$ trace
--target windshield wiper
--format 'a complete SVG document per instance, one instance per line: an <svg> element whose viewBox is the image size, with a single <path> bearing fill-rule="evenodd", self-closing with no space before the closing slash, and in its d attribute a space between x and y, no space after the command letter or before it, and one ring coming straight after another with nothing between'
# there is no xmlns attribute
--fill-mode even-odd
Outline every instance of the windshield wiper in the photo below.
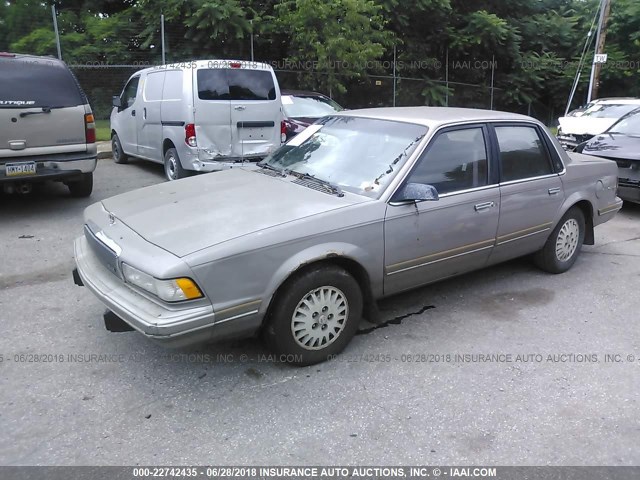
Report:
<svg viewBox="0 0 640 480"><path fill-rule="evenodd" d="M258 166L262 168L271 170L276 172L280 174L282 177L286 177L288 175L288 171L284 168L279 168L268 163L264 162L258 162L257 165Z"/></svg>
<svg viewBox="0 0 640 480"><path fill-rule="evenodd" d="M422 134L416 138L405 148L403 152L390 163L388 169L377 177L374 181L375 185L379 185L379 180L384 176L392 173L395 165L407 155L409 149L423 138L427 134Z"/></svg>
<svg viewBox="0 0 640 480"><path fill-rule="evenodd" d="M41 111L36 111L22 112L18 115L22 118L25 117L29 115L33 115L47 113L51 113L51 109L55 107L44 106L42 108L41 106Z"/></svg>
<svg viewBox="0 0 640 480"><path fill-rule="evenodd" d="M330 192L335 194L339 197L343 197L344 193L340 187L336 184L332 182L318 178L313 175L308 173L300 174L296 172L290 172L296 176L300 179L304 179L314 181L327 188Z"/></svg>

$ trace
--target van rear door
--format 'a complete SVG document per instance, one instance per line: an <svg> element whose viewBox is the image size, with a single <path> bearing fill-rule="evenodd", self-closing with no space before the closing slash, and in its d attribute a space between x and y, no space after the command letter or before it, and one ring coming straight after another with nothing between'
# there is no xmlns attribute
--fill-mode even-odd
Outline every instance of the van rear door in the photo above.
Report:
<svg viewBox="0 0 640 480"><path fill-rule="evenodd" d="M39 59L17 56L0 56L0 158L18 157L87 151L85 124L85 106L88 102L72 74L64 64L56 60Z"/></svg>
<svg viewBox="0 0 640 480"><path fill-rule="evenodd" d="M232 153L232 141L229 92L226 70L217 68L203 68L197 70L193 78L193 88L194 96L196 135L200 160L216 160L216 157L230 157Z"/></svg>
<svg viewBox="0 0 640 480"><path fill-rule="evenodd" d="M280 126L281 116L279 96L279 91L276 85L273 72L269 69L254 69L234 68L227 70L231 111L232 157L263 157L267 155L274 149L280 146Z"/></svg>

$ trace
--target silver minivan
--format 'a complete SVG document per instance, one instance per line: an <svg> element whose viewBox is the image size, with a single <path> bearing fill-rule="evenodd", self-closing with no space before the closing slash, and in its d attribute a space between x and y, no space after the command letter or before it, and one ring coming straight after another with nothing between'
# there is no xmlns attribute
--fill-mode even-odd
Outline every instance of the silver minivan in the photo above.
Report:
<svg viewBox="0 0 640 480"><path fill-rule="evenodd" d="M134 74L128 81L120 95L113 97L113 110L111 116L111 128L113 157L116 163L125 163L129 157L136 157L164 164L167 179L174 180L199 172L218 171L240 165L244 162L260 160L281 145L284 136L282 110L279 85L272 68L264 63L229 60L202 60L190 62L165 65L144 69Z"/></svg>
<svg viewBox="0 0 640 480"><path fill-rule="evenodd" d="M97 153L94 118L87 99L76 79L64 62L54 58L0 52L0 183L5 191L16 191L27 193L31 191L33 183L48 180L61 181L67 185L72 196L85 197L91 194Z"/></svg>

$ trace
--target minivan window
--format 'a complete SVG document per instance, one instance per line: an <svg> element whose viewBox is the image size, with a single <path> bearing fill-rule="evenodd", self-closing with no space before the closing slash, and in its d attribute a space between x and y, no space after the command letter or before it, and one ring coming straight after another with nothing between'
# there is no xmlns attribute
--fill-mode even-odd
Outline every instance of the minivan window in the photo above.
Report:
<svg viewBox="0 0 640 480"><path fill-rule="evenodd" d="M546 175L553 173L552 167L547 152L546 148L535 127L521 126L504 126L495 128L499 146L502 169L502 181L512 181Z"/></svg>
<svg viewBox="0 0 640 480"><path fill-rule="evenodd" d="M126 108L131 107L134 103L136 98L138 85L140 76L134 77L128 82L123 91L121 100L122 108Z"/></svg>
<svg viewBox="0 0 640 480"><path fill-rule="evenodd" d="M275 86L271 72L267 70L248 70L238 69L234 70L214 69L201 69L197 71L198 91L199 98L205 100L239 100L243 101L260 100L275 100L276 96Z"/></svg>
<svg viewBox="0 0 640 480"><path fill-rule="evenodd" d="M408 182L426 184L434 186L439 194L443 194L485 186L488 182L488 159L484 134L481 127L448 131L439 134L419 160L416 167L409 176Z"/></svg>
<svg viewBox="0 0 640 480"><path fill-rule="evenodd" d="M144 97L146 101L158 101L162 100L162 95L163 85L165 77L165 72L155 72L147 75L146 81L144 87Z"/></svg>
<svg viewBox="0 0 640 480"><path fill-rule="evenodd" d="M19 108L48 107L63 108L83 105L88 102L75 78L66 66L55 61L48 62L24 61L11 58L1 58L0 63L0 108Z"/></svg>

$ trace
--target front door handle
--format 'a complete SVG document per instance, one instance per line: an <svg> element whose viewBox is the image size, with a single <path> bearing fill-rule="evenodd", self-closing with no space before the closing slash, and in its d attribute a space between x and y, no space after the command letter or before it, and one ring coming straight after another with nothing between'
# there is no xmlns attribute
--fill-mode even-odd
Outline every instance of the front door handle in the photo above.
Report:
<svg viewBox="0 0 640 480"><path fill-rule="evenodd" d="M556 188L552 188L548 189L548 194L551 195L555 195L559 194L561 190L560 187L554 187Z"/></svg>
<svg viewBox="0 0 640 480"><path fill-rule="evenodd" d="M131 113L132 116L136 116L136 111L134 110L132 110Z"/></svg>
<svg viewBox="0 0 640 480"><path fill-rule="evenodd" d="M147 117L147 113L146 108L147 107L143 108L143 119L145 119L146 121Z"/></svg>
<svg viewBox="0 0 640 480"><path fill-rule="evenodd" d="M482 203L478 204L475 205L474 208L476 211L480 211L485 210L491 208L495 206L495 204L492 200L491 202Z"/></svg>
<svg viewBox="0 0 640 480"><path fill-rule="evenodd" d="M235 110L240 111L244 111L246 108L247 107L242 105L238 105L234 107Z"/></svg>

